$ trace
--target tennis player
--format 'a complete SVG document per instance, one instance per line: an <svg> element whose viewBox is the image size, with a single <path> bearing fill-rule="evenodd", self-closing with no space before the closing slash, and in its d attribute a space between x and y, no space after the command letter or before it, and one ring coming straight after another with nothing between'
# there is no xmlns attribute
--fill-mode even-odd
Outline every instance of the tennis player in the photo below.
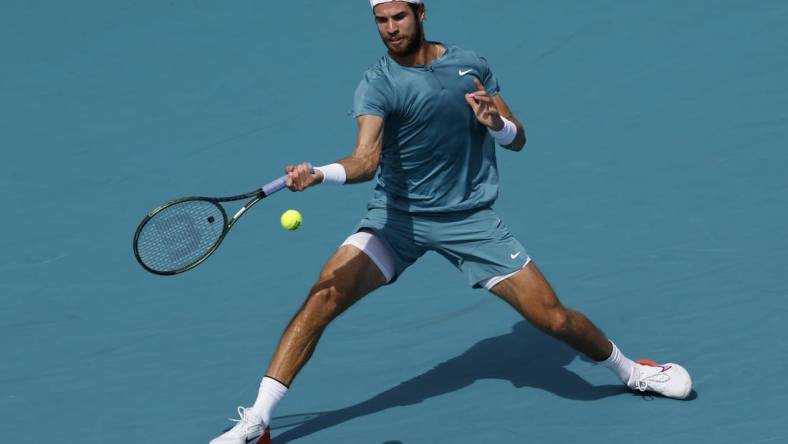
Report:
<svg viewBox="0 0 788 444"><path fill-rule="evenodd" d="M484 288L503 299L536 327L559 339L611 371L629 388L681 399L690 395L692 383L688 373L681 365L629 360L585 315L563 306L522 245L491 208L498 194L498 178L494 145L519 152L527 142L523 126L500 95L498 82L485 59L463 48L425 40L423 25L426 15L422 0L371 0L374 19L388 53L364 74L354 96L354 114L358 124L356 148L350 156L310 172L308 163L287 167L287 187L298 192L322 183L339 185L373 180L377 172L376 186L365 217L324 266L308 297L285 331L261 384L252 408L239 407L237 425L210 443L245 444L259 438L259 443L270 443L269 426L273 411L312 354L326 326L342 312L376 288L393 282L425 252L436 251L462 272L472 287Z"/></svg>

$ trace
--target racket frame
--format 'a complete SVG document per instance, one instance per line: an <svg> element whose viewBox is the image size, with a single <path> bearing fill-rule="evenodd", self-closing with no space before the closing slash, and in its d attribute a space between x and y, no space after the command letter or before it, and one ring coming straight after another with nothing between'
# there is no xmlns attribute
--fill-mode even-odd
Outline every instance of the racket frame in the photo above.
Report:
<svg viewBox="0 0 788 444"><path fill-rule="evenodd" d="M192 269L201 264L217 250L229 231L245 212L261 200L285 188L287 175L278 178L253 191L239 195L223 197L208 197L196 196L180 198L161 205L149 213L139 224L133 239L133 249L136 260L146 270L154 274L165 276L179 274ZM208 201L219 208L223 218L224 226L221 234L209 250L195 262L178 270L170 271L155 270L149 267L142 261L138 249L138 242L142 229L155 215L167 208L186 201ZM242 200L252 198L237 211L232 218L228 220L227 213L221 203ZM310 173L314 174L314 168L308 163Z"/></svg>
<svg viewBox="0 0 788 444"><path fill-rule="evenodd" d="M223 241L229 231L245 212L261 200L269 195L262 188L255 191L233 196L219 197L191 196L177 199L166 203L152 210L139 224L135 233L133 241L133 252L138 263L147 271L156 275L169 276L179 274L190 270L196 267L205 261L216 251ZM219 208L223 218L223 230L219 237L207 252L196 261L182 268L172 271L164 271L153 269L146 265L141 258L138 248L138 242L140 234L147 223L160 212L175 205L191 201L200 201L209 202ZM237 211L232 218L228 218L227 212L221 203L242 200L248 198L252 198Z"/></svg>

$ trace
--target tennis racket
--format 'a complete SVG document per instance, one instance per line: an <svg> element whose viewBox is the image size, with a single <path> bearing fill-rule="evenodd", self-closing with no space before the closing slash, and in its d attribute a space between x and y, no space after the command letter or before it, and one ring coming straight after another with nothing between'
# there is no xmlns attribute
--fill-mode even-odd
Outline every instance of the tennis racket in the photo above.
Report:
<svg viewBox="0 0 788 444"><path fill-rule="evenodd" d="M173 275L185 272L194 268L206 260L220 245L229 231L244 213L261 200L284 188L287 176L283 176L258 189L244 194L225 197L187 197L171 201L153 210L141 221L134 235L133 248L135 258L145 270L158 275ZM241 200L252 198L230 218L221 203Z"/></svg>

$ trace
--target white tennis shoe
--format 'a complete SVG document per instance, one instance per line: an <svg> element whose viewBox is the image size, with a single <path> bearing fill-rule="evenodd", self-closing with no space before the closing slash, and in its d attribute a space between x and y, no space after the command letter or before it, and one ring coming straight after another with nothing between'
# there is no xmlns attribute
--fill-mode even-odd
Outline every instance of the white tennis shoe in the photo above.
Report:
<svg viewBox="0 0 788 444"><path fill-rule="evenodd" d="M681 399L685 399L690 395L692 388L692 382L689 374L686 369L676 363L658 364L654 361L646 360L638 360L627 384L630 389L642 392L653 392L666 397Z"/></svg>
<svg viewBox="0 0 788 444"><path fill-rule="evenodd" d="M265 425L260 417L255 415L251 410L243 407L238 407L239 419L229 419L237 424L220 436L212 440L209 444L248 444L252 443L261 444L271 444L270 433L270 428Z"/></svg>

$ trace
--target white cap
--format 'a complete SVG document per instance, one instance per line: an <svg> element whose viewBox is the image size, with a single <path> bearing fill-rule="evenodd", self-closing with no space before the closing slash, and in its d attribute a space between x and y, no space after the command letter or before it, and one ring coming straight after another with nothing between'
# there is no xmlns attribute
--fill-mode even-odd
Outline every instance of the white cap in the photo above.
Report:
<svg viewBox="0 0 788 444"><path fill-rule="evenodd" d="M404 1L413 4L423 4L422 0L370 0L371 7L374 9L374 7L380 4L385 3L396 1Z"/></svg>

